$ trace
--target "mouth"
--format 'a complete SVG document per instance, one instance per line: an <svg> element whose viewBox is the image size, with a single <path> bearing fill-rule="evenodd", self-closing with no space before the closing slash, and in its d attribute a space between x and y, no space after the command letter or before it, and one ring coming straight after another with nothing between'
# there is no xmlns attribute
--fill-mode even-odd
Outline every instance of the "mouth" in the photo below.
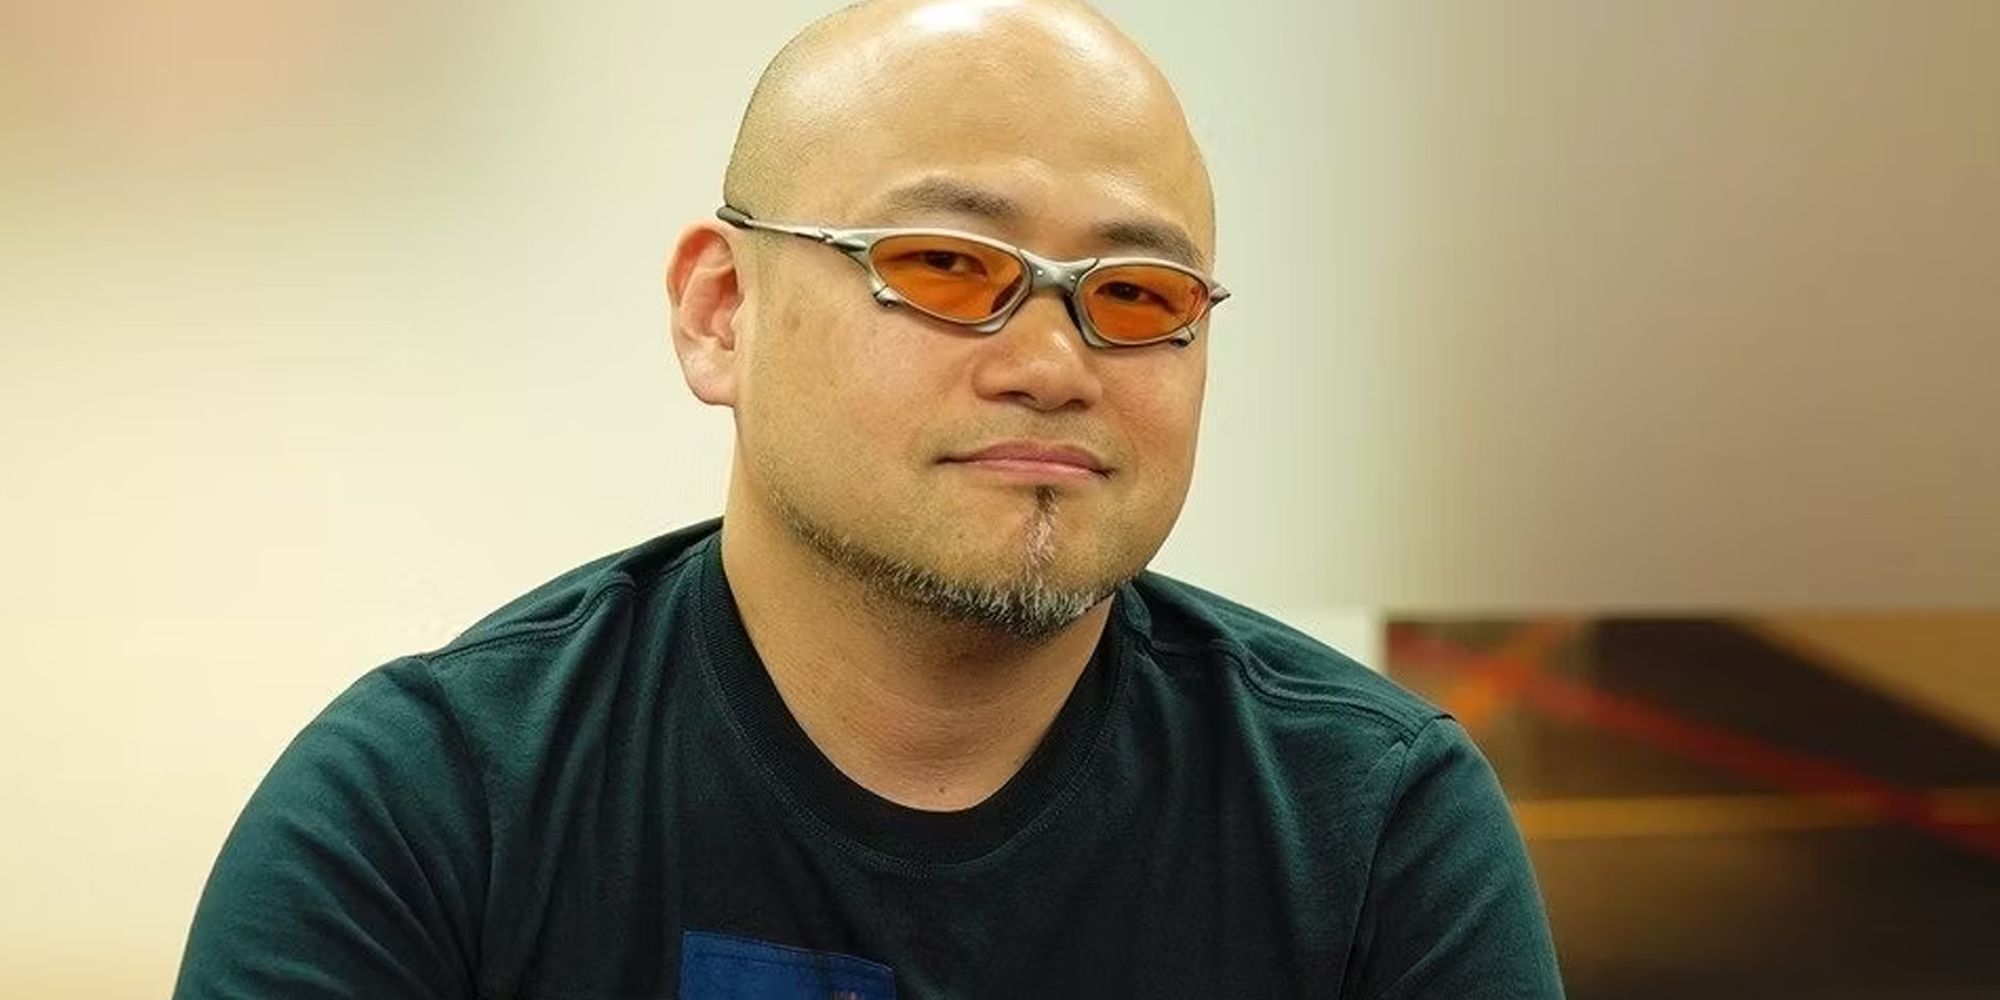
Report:
<svg viewBox="0 0 2000 1000"><path fill-rule="evenodd" d="M1113 469L1090 449L1065 443L1022 441L1009 441L995 444L970 452L948 456L943 460L945 464L971 471L1008 477L1063 482L1085 482L1109 477Z"/></svg>

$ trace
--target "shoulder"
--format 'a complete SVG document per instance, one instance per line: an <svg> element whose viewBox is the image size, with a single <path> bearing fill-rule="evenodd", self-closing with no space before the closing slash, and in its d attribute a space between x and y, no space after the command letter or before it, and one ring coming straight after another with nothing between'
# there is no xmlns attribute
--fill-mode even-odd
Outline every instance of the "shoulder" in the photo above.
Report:
<svg viewBox="0 0 2000 1000"><path fill-rule="evenodd" d="M605 614L609 608L657 593L679 576L693 557L716 537L719 521L709 520L668 533L635 546L599 557L569 570L516 597L480 619L444 647L423 655L433 663L460 660L480 650L576 629L592 618Z"/></svg>
<svg viewBox="0 0 2000 1000"><path fill-rule="evenodd" d="M1444 711L1338 650L1273 617L1183 581L1149 571L1129 585L1126 625L1142 635L1161 670L1188 680L1223 681L1239 687L1268 711L1287 715L1334 716L1358 720L1393 743L1410 744Z"/></svg>
<svg viewBox="0 0 2000 1000"><path fill-rule="evenodd" d="M442 647L409 657L397 667L404 693L418 693L448 720L495 794L502 795L518 780L531 780L533 771L566 754L589 753L615 739L617 725L643 702L665 700L683 672L674 670L682 637L697 613L701 558L717 534L715 521L685 528L577 566L524 593L483 618ZM379 698L355 705L356 711L381 710Z"/></svg>
<svg viewBox="0 0 2000 1000"><path fill-rule="evenodd" d="M647 645L687 623L674 607L693 580L696 560L717 537L717 522L708 520L581 564L521 594L480 619L444 646L414 657L427 665L434 680L453 698L473 696L496 687L540 686L557 680L562 673L585 667L606 668L636 645Z"/></svg>

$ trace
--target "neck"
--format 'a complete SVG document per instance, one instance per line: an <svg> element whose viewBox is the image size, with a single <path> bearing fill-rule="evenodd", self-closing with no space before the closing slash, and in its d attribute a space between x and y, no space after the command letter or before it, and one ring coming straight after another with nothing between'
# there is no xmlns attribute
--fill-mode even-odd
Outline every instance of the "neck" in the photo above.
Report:
<svg viewBox="0 0 2000 1000"><path fill-rule="evenodd" d="M1109 616L1109 598L1048 639L1031 642L979 627L945 621L894 601L817 554L767 511L732 489L721 538L724 569L748 635L786 706L822 753L849 778L879 796L909 807L936 810L964 809L989 797L1019 769L1048 729L1092 656Z"/></svg>

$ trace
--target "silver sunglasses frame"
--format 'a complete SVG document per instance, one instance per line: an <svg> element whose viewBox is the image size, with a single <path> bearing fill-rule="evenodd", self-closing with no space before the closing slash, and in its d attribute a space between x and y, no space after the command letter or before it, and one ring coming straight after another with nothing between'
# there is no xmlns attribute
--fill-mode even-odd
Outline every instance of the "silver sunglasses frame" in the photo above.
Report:
<svg viewBox="0 0 2000 1000"><path fill-rule="evenodd" d="M883 305L899 305L944 322L988 334L999 331L1036 291L1046 288L1060 288L1067 312L1086 344L1095 348L1116 350L1171 343L1184 348L1194 341L1196 328L1231 292L1208 276L1179 262L1147 257L1111 257L1056 261L992 238L956 230L931 228L869 228L847 229L762 221L732 206L724 205L715 212L718 219L736 228L786 234L818 242L837 249L861 266L866 271L874 300ZM937 313L909 301L883 280L872 259L872 246L887 237L912 235L941 235L970 241L1002 252L1020 261L1029 280L1020 286L1010 301L989 317L973 323ZM1201 312L1183 326L1147 341L1113 341L1103 337L1077 301L1077 289L1088 276L1099 269L1135 264L1165 267L1199 280L1207 290L1207 301Z"/></svg>

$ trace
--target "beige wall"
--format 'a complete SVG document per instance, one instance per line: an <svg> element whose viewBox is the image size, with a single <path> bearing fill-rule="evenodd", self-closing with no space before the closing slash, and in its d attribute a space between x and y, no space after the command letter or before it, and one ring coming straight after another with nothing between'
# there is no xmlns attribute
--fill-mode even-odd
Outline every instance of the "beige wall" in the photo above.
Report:
<svg viewBox="0 0 2000 1000"><path fill-rule="evenodd" d="M162 995L202 876L240 802L291 733L361 669L444 638L508 596L568 565L717 509L728 447L726 421L685 399L663 338L656 270L677 225L710 209L734 116L763 57L819 3L569 5L113 1L0 5L0 644L0 995L63 998ZM1338 635L1353 608L2000 604L2000 345L2000 61L2000 4L1871 2L1173 4L1107 2L1168 65L1210 150L1223 213L1222 274L1239 294L1217 318L1203 471L1163 566Z"/></svg>

